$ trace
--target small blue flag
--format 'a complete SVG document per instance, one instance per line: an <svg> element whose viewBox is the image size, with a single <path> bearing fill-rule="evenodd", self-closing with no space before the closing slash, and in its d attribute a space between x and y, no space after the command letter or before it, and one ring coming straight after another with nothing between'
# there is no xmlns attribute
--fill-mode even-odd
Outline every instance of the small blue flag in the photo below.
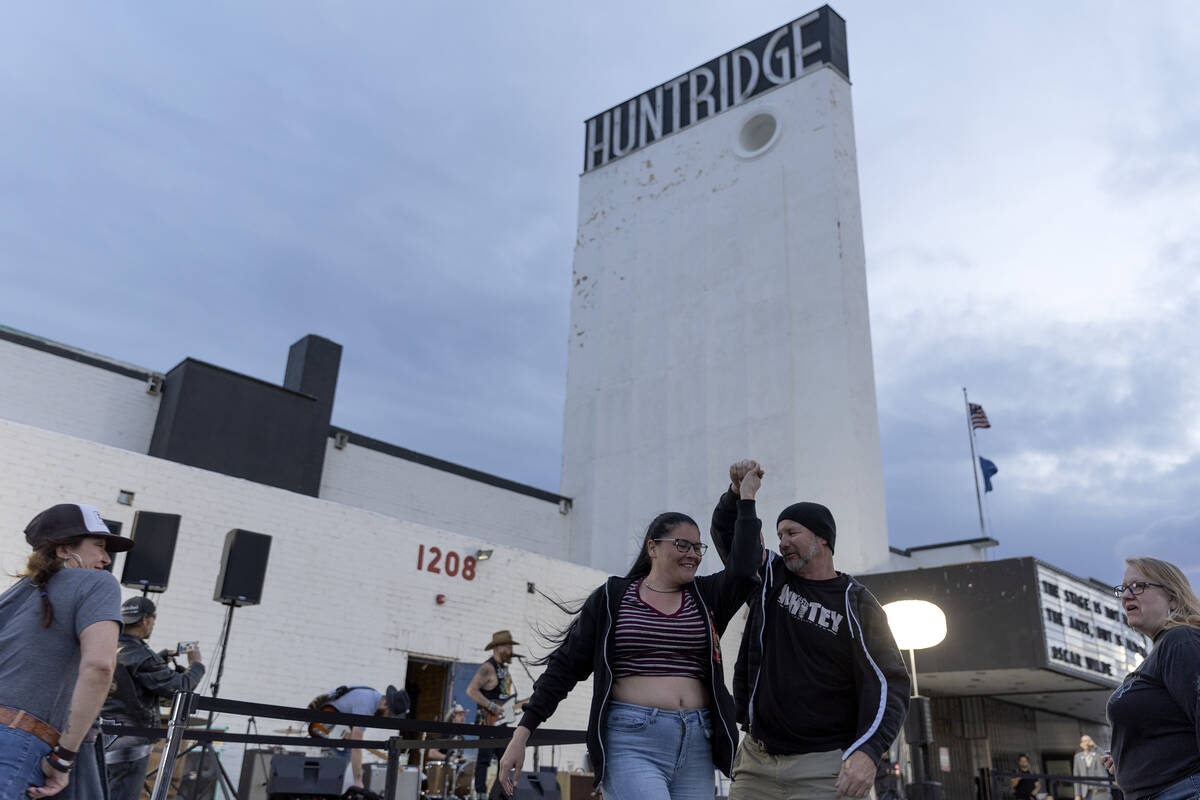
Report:
<svg viewBox="0 0 1200 800"><path fill-rule="evenodd" d="M998 473L998 467L991 461L983 457L979 457L980 464L985 486L985 493L994 490L990 479Z"/></svg>

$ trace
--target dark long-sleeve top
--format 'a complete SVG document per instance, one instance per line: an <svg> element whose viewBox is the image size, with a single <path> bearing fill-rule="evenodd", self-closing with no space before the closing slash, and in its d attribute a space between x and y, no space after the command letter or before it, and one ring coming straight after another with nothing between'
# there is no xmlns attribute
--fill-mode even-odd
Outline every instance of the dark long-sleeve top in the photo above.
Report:
<svg viewBox="0 0 1200 800"><path fill-rule="evenodd" d="M104 704L101 714L103 718L125 723L155 727L159 726L158 699L171 697L176 691L192 691L200 682L206 669L201 662L192 663L185 671L178 672L159 654L150 649L143 639L123 632L119 639L118 664L114 676L116 690Z"/></svg>
<svg viewBox="0 0 1200 800"><path fill-rule="evenodd" d="M1200 774L1200 629L1184 626L1177 626L1158 632L1148 657L1127 676L1108 701L1107 710L1112 732L1111 752L1115 766L1117 782L1127 798L1133 800L1153 794L1190 775Z"/></svg>
<svg viewBox="0 0 1200 800"><path fill-rule="evenodd" d="M521 726L534 730L547 719L576 684L595 673L594 688L587 732L587 747L595 771L594 786L600 786L605 773L604 732L614 678L612 668L616 621L622 597L635 578L613 576L591 594L572 623L562 644L550 656L545 670L535 683L530 700L525 705ZM708 622L709 661L706 682L711 691L710 708L715 723L712 745L714 765L729 776L738 738L733 701L725 685L719 637L756 586L755 573L761 560L761 524L755 513L754 500L743 500L737 505L727 548L726 569L713 574L696 577L686 588Z"/></svg>
<svg viewBox="0 0 1200 800"><path fill-rule="evenodd" d="M769 555L761 568L758 590L749 600L749 614L735 669L733 688L739 722L773 754L788 754L843 749L843 759L860 750L877 762L893 742L907 714L910 679L879 602L863 585L844 573L828 581L805 581L789 573L783 559ZM721 497L712 515L711 536L721 558L727 558L738 499L731 489ZM813 639L822 645L816 649L796 640L797 630L810 635L807 628L824 629ZM797 716L786 709L804 709L804 717L820 722L796 728ZM839 646L843 635L849 646Z"/></svg>

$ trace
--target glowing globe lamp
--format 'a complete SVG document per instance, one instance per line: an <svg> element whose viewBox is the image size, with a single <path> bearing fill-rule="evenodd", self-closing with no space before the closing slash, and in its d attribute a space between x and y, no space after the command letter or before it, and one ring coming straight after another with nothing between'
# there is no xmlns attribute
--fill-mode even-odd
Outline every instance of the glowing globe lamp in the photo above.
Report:
<svg viewBox="0 0 1200 800"><path fill-rule="evenodd" d="M915 650L936 646L945 639L947 631L946 616L936 604L920 600L904 600L890 603L883 606L890 627L898 647L909 652L912 665L913 697L918 696L917 675L915 664Z"/></svg>

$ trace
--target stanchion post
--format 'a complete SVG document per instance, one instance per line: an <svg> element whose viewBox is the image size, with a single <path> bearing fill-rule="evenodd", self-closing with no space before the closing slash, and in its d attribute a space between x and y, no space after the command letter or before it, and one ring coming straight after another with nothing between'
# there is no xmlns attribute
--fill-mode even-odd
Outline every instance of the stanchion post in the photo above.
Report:
<svg viewBox="0 0 1200 800"><path fill-rule="evenodd" d="M171 715L157 775L150 800L166 800L175 763L182 740L195 700L195 695L191 692L177 692L174 698Z"/></svg>
<svg viewBox="0 0 1200 800"><path fill-rule="evenodd" d="M399 737L393 736L388 739L388 754L384 793L384 800L395 800L398 779L400 750L399 745Z"/></svg>

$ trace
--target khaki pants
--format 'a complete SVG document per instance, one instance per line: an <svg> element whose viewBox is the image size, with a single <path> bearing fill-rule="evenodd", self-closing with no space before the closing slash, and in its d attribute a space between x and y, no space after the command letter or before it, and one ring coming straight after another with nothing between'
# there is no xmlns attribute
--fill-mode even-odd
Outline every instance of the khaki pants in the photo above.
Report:
<svg viewBox="0 0 1200 800"><path fill-rule="evenodd" d="M747 735L739 747L733 763L732 782L727 800L835 800L835 786L842 764L842 750L796 755L772 755L766 752L761 743Z"/></svg>

